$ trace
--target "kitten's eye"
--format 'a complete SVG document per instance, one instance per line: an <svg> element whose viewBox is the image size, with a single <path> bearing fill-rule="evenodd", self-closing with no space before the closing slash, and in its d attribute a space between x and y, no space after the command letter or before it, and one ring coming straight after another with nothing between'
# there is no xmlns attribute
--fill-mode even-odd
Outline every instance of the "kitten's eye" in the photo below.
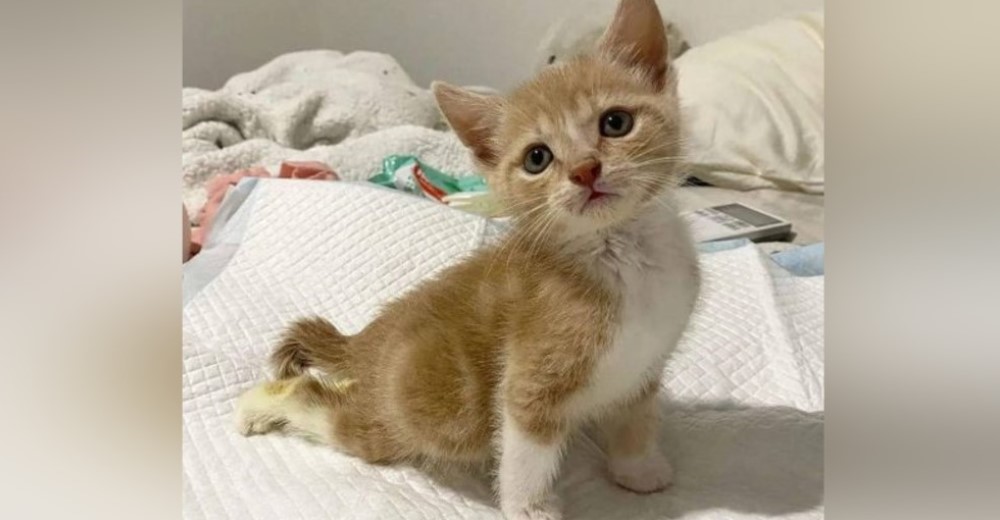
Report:
<svg viewBox="0 0 1000 520"><path fill-rule="evenodd" d="M555 62L556 58L556 56L554 55L550 55L550 56L548 59L548 64L551 64Z"/></svg>
<svg viewBox="0 0 1000 520"><path fill-rule="evenodd" d="M600 122L600 132L602 136L609 137L621 137L628 134L631 130L633 126L633 116L628 112L621 110L611 110L602 115Z"/></svg>
<svg viewBox="0 0 1000 520"><path fill-rule="evenodd" d="M538 145L529 149L524 159L523 168L529 173L534 174L538 174L544 171L551 162L553 158L553 154L547 146L543 145Z"/></svg>

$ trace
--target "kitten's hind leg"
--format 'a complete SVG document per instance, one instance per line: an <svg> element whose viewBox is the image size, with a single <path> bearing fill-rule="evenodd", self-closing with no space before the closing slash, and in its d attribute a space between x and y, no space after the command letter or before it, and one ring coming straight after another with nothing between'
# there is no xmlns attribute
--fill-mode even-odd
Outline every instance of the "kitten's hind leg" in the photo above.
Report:
<svg viewBox="0 0 1000 520"><path fill-rule="evenodd" d="M320 379L304 375L260 384L241 396L237 405L236 420L238 431L245 436L277 432L298 436L320 443L333 443L332 415L340 404L349 386L350 381L335 381L331 379Z"/></svg>

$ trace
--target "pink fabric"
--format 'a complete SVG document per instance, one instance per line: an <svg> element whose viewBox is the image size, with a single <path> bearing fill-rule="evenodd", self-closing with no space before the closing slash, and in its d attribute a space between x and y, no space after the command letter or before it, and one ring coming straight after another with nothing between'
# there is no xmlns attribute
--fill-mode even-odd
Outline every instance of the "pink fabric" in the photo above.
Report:
<svg viewBox="0 0 1000 520"><path fill-rule="evenodd" d="M227 174L216 175L209 180L206 186L207 194L207 201L198 213L198 220L200 225L191 231L190 253L191 257L200 250L211 227L220 206L229 188L236 185L242 179L248 177L272 177L271 173L263 167L254 167ZM288 161L281 164L278 178L313 180L339 180L338 176L330 167L323 163L312 161Z"/></svg>
<svg viewBox="0 0 1000 520"><path fill-rule="evenodd" d="M293 162L289 161L281 164L279 175L280 178L307 179L314 180L340 180L335 172L323 163L314 161L306 162Z"/></svg>
<svg viewBox="0 0 1000 520"><path fill-rule="evenodd" d="M191 228L186 207L182 203L182 213L183 217L182 230L182 263L187 261L191 256Z"/></svg>

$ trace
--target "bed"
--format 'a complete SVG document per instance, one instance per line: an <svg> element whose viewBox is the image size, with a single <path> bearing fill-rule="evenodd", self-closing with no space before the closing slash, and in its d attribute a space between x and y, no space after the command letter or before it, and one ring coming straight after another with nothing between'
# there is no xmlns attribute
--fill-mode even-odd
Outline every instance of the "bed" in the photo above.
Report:
<svg viewBox="0 0 1000 520"><path fill-rule="evenodd" d="M219 91L184 89L183 197L193 219L205 198L205 182L214 175L259 165L276 172L283 160L313 160L330 165L340 182L310 182L282 179L247 179L229 193L202 251L184 266L183 419L184 517L191 519L392 518L500 518L484 476L471 473L430 473L410 467L374 467L321 446L279 436L241 437L232 418L236 396L267 375L266 358L283 325L293 318L318 312L347 333L357 332L372 318L381 303L503 234L503 223L365 182L388 154L413 155L443 171L464 175L474 171L465 151L442 123L429 95L388 55L366 52L307 51L284 55L256 70L235 76ZM617 488L605 477L602 450L587 431L574 440L556 487L571 518L823 518L823 275L802 276L775 263L767 245L741 243L704 249L699 258L706 277L693 322L662 378L665 429L660 441L676 467L676 483L665 493L639 497ZM714 92L699 85L740 86L741 81L722 81L731 70L699 70L699 63L719 60L739 47L725 44L703 51L696 49L678 65L696 113L692 141L699 179L712 185L679 189L680 205L691 208L733 201L744 202L791 219L797 233L792 247L823 242L822 91L776 105L767 96L731 105L732 91ZM808 65L822 49L822 17L814 13L744 37L757 42L756 49L774 48L775 39L794 43L796 59ZM753 129L755 138L774 153L747 157L718 131L728 120L763 114L775 124ZM809 86L799 80L816 70L782 76L768 84ZM820 45L802 50L818 33ZM713 106L708 94L724 99ZM793 126L798 135L784 135Z"/></svg>

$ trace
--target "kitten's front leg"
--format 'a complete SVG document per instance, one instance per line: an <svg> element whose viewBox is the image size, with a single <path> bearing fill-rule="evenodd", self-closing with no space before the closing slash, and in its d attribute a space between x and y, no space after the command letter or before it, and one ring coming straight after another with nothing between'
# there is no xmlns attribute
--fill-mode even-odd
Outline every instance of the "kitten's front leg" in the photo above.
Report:
<svg viewBox="0 0 1000 520"><path fill-rule="evenodd" d="M608 463L612 478L618 485L638 493L649 493L663 490L672 482L673 470L669 462L663 454L657 442L660 418L655 389L644 393L639 400L615 415L604 425L607 439Z"/></svg>
<svg viewBox="0 0 1000 520"><path fill-rule="evenodd" d="M558 471L566 435L564 429L556 425L530 421L518 420L517 415L505 411L501 436L501 451L498 481L501 510L507 520L558 520L562 518L561 507L551 488Z"/></svg>

